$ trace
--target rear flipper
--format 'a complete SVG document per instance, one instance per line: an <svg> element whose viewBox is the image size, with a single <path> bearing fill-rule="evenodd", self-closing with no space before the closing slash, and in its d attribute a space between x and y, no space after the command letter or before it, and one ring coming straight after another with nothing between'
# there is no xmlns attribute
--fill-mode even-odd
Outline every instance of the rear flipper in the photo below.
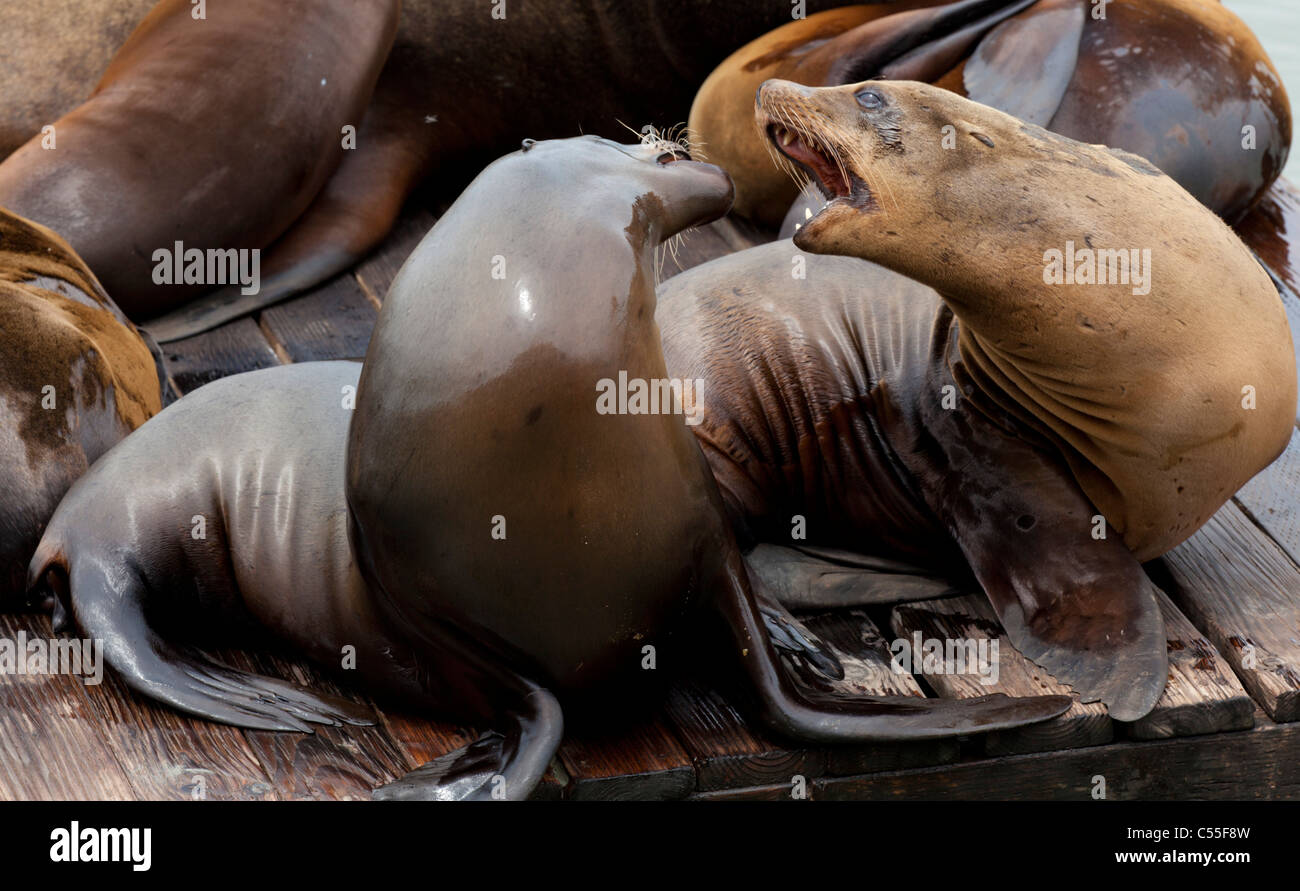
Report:
<svg viewBox="0 0 1300 891"><path fill-rule="evenodd" d="M520 708L509 714L511 725L505 734L495 731L487 732L472 744L447 754L374 791L373 799L381 800L525 800L540 782L561 741L563 724L559 703L552 694L542 688L534 688L524 697Z"/></svg>
<svg viewBox="0 0 1300 891"><path fill-rule="evenodd" d="M166 642L148 626L143 608L144 582L133 569L120 563L105 567L92 559L80 558L66 577L62 566L41 560L39 553L29 574L29 589L48 575L54 590L54 620L66 628L68 611L89 638L103 641L104 658L132 689L189 714L250 729L312 732L307 722L332 725L374 723L374 716L365 708L345 699L312 693L289 683L225 667Z"/></svg>
<svg viewBox="0 0 1300 891"><path fill-rule="evenodd" d="M963 593L945 580L926 574L923 570L898 561L828 548L799 548L760 544L744 557L752 576L757 576L779 603L792 610L830 609L888 604L950 596Z"/></svg>
<svg viewBox="0 0 1300 891"><path fill-rule="evenodd" d="M764 719L775 730L792 738L824 743L853 743L923 739L1011 728L1052 718L1069 709L1072 700L1062 695L1011 699L1001 694L966 700L921 699L914 697L869 697L819 696L809 691L798 691L780 665L777 652L766 633L753 585L743 562L737 555L729 559L717 595L720 612L730 629L743 664L761 704Z"/></svg>

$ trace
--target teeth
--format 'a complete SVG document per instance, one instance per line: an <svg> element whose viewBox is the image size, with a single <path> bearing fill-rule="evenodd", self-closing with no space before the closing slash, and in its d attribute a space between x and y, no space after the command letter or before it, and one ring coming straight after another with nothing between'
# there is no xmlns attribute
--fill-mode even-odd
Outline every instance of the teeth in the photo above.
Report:
<svg viewBox="0 0 1300 891"><path fill-rule="evenodd" d="M795 135L789 130L783 128L780 134L781 140L783 146L788 146L795 141Z"/></svg>

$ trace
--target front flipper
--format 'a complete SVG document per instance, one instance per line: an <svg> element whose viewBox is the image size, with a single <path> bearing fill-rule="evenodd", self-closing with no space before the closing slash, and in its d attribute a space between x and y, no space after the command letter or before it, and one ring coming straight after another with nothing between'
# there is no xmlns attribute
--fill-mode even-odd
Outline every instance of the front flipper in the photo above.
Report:
<svg viewBox="0 0 1300 891"><path fill-rule="evenodd" d="M831 696L813 699L797 690L780 665L778 655L765 630L752 583L738 552L728 557L717 592L719 610L732 635L743 666L758 696L766 723L776 731L792 738L823 743L854 743L924 739L1011 728L1052 718L1066 711L1071 705L1070 697L1050 696L1013 699L1000 694L968 700L921 699L914 697L855 697Z"/></svg>
<svg viewBox="0 0 1300 891"><path fill-rule="evenodd" d="M561 709L555 697L544 689L534 688L525 698L519 709L510 715L512 723L506 734L491 730L469 745L442 756L373 792L374 800L522 800L528 797L541 780L561 741L563 726Z"/></svg>
<svg viewBox="0 0 1300 891"><path fill-rule="evenodd" d="M1014 647L1073 688L1084 702L1103 700L1115 720L1136 721L1152 709L1165 688L1167 672L1167 639L1155 588L1136 559L1084 495L1061 458L995 426L975 413L938 412L931 424L965 425L959 430L935 432L937 439L949 444L945 463L923 472L923 490L934 511L947 520L954 537L998 615Z"/></svg>
<svg viewBox="0 0 1300 891"><path fill-rule="evenodd" d="M1001 24L984 38L965 65L963 79L968 98L1010 114L1032 124L1047 127L1058 108L1074 75L1086 15L1084 0L1041 0L1034 7Z"/></svg>
<svg viewBox="0 0 1300 891"><path fill-rule="evenodd" d="M797 548L761 544L745 555L746 565L778 602L790 610L831 609L932 599L962 593L945 580L925 574L921 569L896 561L826 548Z"/></svg>

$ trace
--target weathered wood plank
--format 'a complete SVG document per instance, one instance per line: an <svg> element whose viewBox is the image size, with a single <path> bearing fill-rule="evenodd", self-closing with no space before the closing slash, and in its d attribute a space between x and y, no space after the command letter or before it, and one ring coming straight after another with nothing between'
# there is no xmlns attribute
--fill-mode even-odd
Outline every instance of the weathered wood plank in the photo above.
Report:
<svg viewBox="0 0 1300 891"><path fill-rule="evenodd" d="M847 695L924 697L924 693L911 675L893 671L888 642L873 621L861 610L838 610L817 615L801 617L808 628L830 646L843 666L845 674L843 681L830 683L832 687ZM940 739L905 743L882 743L863 745L836 746L826 750L826 773L834 775L849 775L884 770L894 770L948 762L956 759L960 750L957 739Z"/></svg>
<svg viewBox="0 0 1300 891"><path fill-rule="evenodd" d="M422 208L408 208L385 240L374 253L357 267L356 276L368 297L373 299L377 307L381 303L398 271L409 255L437 221L437 216Z"/></svg>
<svg viewBox="0 0 1300 891"><path fill-rule="evenodd" d="M900 639L938 640L946 648L949 641L972 642L985 647L989 660L988 666L956 664L957 672L924 674L925 681L943 698L968 699L1000 692L1010 696L1071 695L1073 689L1056 681L1049 673L1020 654L1008 640L984 594L900 604L891 611L891 629ZM1068 711L1054 719L1029 726L983 734L984 751L993 756L1101 745L1114 739L1114 723L1101 703L1082 703L1076 700ZM992 648L996 641L996 656Z"/></svg>
<svg viewBox="0 0 1300 891"><path fill-rule="evenodd" d="M1228 503L1196 534L1161 559L1175 584L1169 593L1180 608L1221 652L1254 700L1277 722L1300 720L1300 570L1273 541L1252 524L1234 503Z"/></svg>
<svg viewBox="0 0 1300 891"><path fill-rule="evenodd" d="M65 674L13 674L0 676L0 800L131 800L135 792L116 758L102 737L105 732L126 733L128 728L105 728L87 700L82 679ZM0 615L0 640L7 640L16 651L23 631L26 641L51 638L48 618L26 615Z"/></svg>
<svg viewBox="0 0 1300 891"><path fill-rule="evenodd" d="M1257 206L1234 227L1245 243L1252 248L1279 285L1279 291L1293 334L1300 334L1300 297L1296 296L1300 288L1300 189L1286 179L1278 179ZM1297 366L1300 367L1300 337L1294 342L1297 358ZM1297 407L1297 422L1300 423L1300 407Z"/></svg>
<svg viewBox="0 0 1300 891"><path fill-rule="evenodd" d="M109 669L102 685L85 690L102 730L102 738L124 768L135 798L147 800L274 800L277 796L268 776L240 729L182 714L132 691Z"/></svg>
<svg viewBox="0 0 1300 891"><path fill-rule="evenodd" d="M1091 800L1103 777L1107 800L1282 799L1300 799L1300 724L1276 725L1261 717L1254 730L1154 741L1125 741L1095 747L985 759L938 767L849 778L824 778L813 781L813 798L820 800Z"/></svg>
<svg viewBox="0 0 1300 891"><path fill-rule="evenodd" d="M242 318L224 326L192 337L162 345L166 366L179 390L185 393L213 380L237 373L279 365L281 361L255 322L250 318Z"/></svg>
<svg viewBox="0 0 1300 891"><path fill-rule="evenodd" d="M765 786L718 790L693 794L688 799L694 801L785 801L802 800L794 797L791 784ZM813 796L813 788L810 780L805 789L805 800L811 800Z"/></svg>
<svg viewBox="0 0 1300 891"><path fill-rule="evenodd" d="M1255 706L1226 661L1185 615L1180 612L1163 590L1159 597L1168 637L1169 677L1164 693L1150 714L1136 722L1120 725L1127 736L1137 739L1156 739L1249 729L1253 727Z"/></svg>
<svg viewBox="0 0 1300 891"><path fill-rule="evenodd" d="M696 780L691 758L662 720L648 720L607 735L581 732L567 737L560 747L559 760L569 779L567 797L576 800L674 800L683 798L695 790Z"/></svg>
<svg viewBox="0 0 1300 891"><path fill-rule="evenodd" d="M825 769L825 753L794 744L774 742L759 731L748 727L739 713L720 693L688 681L673 688L666 701L667 717L694 762L697 779L697 789L703 791L784 783L788 784L794 776L819 776Z"/></svg>
<svg viewBox="0 0 1300 891"><path fill-rule="evenodd" d="M338 359L363 358L377 317L377 309L364 293L355 277L350 273L339 276L309 293L268 309L262 313L259 322L268 339L279 344L290 361L299 362Z"/></svg>
<svg viewBox="0 0 1300 891"><path fill-rule="evenodd" d="M1290 442L1284 452L1275 462L1251 479L1233 498L1261 528L1286 552L1293 562L1300 562L1300 430L1293 430Z"/></svg>
<svg viewBox="0 0 1300 891"><path fill-rule="evenodd" d="M282 797L292 799L369 800L372 790L406 773L409 768L406 760L381 725L336 727L313 725L314 734L245 730L246 737ZM299 660L284 659L268 654L224 651L217 658L233 667L291 681L314 691L366 702Z"/></svg>

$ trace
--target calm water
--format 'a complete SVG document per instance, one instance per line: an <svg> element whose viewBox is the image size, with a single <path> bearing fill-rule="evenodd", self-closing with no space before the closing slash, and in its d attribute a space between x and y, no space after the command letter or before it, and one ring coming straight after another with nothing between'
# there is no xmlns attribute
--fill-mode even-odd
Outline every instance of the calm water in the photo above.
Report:
<svg viewBox="0 0 1300 891"><path fill-rule="evenodd" d="M1300 93L1300 4L1293 0L1224 0L1224 4L1245 21L1258 37L1280 74L1289 94L1294 112ZM1292 154L1283 173L1293 180L1300 180L1300 163L1297 159L1297 146L1293 140Z"/></svg>

